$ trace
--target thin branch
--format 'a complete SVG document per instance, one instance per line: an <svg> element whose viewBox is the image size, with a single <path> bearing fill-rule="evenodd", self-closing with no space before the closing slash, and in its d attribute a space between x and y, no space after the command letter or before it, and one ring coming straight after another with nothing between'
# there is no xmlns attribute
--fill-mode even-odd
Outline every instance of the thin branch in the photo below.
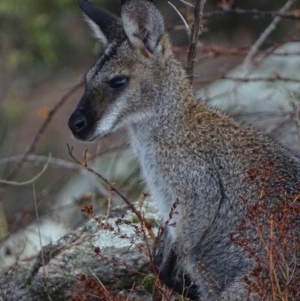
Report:
<svg viewBox="0 0 300 301"><path fill-rule="evenodd" d="M49 158L45 165L44 166L40 173L39 173L31 179L27 181L21 182L14 181L2 180L0 178L0 184L16 186L23 186L34 183L37 179L39 179L42 175L47 169L49 165L50 157L51 159L51 154L49 154Z"/></svg>
<svg viewBox="0 0 300 301"><path fill-rule="evenodd" d="M291 91L290 93L290 106L292 107L293 113L293 120L294 120L297 131L298 139L300 144L300 122L299 113L299 109L296 103L294 95Z"/></svg>
<svg viewBox="0 0 300 301"><path fill-rule="evenodd" d="M33 152L42 135L45 131L52 120L54 116L58 111L74 93L82 87L84 83L84 81L80 81L80 82L71 88L60 100L53 108L48 114L47 118L45 120L27 149L8 176L6 177L6 181L9 181L18 171L21 167L26 161L28 156ZM0 183L0 188L5 186L8 185L4 182Z"/></svg>
<svg viewBox="0 0 300 301"><path fill-rule="evenodd" d="M73 154L73 147L71 147L67 144L69 154L72 159L77 163L88 171L95 175L108 185L111 191L113 192L113 191L120 196L123 201L125 202L135 215L139 218L140 222L145 224L145 226L147 229L149 234L154 241L156 237L152 229L151 223L145 219L143 219L142 215L128 199L127 197L123 195L121 191L116 187L107 179L99 173L92 169L92 168L88 167L87 160L86 161L87 150L85 153L84 158L84 162L80 162Z"/></svg>
<svg viewBox="0 0 300 301"><path fill-rule="evenodd" d="M56 158L50 158L45 156L39 155L29 155L26 161L32 162L36 164L45 164L45 162L49 162L49 164L51 164L55 166L64 168L69 169L77 169L77 171L80 167L76 164L62 159ZM18 162L22 156L14 156L9 158L1 159L0 161L0 165L10 163Z"/></svg>
<svg viewBox="0 0 300 301"><path fill-rule="evenodd" d="M242 78L229 76L225 76L222 78L220 79L225 79L230 80L242 82L255 81L266 81L273 82L278 81L289 82L300 83L300 79L299 79L284 77L277 75L279 76L269 77L256 77Z"/></svg>
<svg viewBox="0 0 300 301"><path fill-rule="evenodd" d="M198 85L199 84L207 84L213 82L217 80L230 80L240 82L250 82L259 81L274 82L278 81L289 82L300 83L300 79L289 78L287 77L282 77L278 75L273 77L237 77L225 75L221 75L217 77L208 78L204 79L199 79L196 81Z"/></svg>
<svg viewBox="0 0 300 301"><path fill-rule="evenodd" d="M44 253L41 235L40 222L39 218L37 202L36 197L36 192L34 182L33 183L33 191L34 205L36 217L37 226L38 230L38 234L41 251L42 261L43 270L44 280L44 286L45 292L46 292L48 297L50 297L48 291L48 284L46 274L46 266L45 262Z"/></svg>
<svg viewBox="0 0 300 301"><path fill-rule="evenodd" d="M187 72L191 83L193 82L193 78L194 64L197 53L197 45L199 36L202 32L202 20L204 5L206 0L196 0L196 4L194 10L194 20L191 33L190 40L190 44L188 53L187 64Z"/></svg>
<svg viewBox="0 0 300 301"><path fill-rule="evenodd" d="M198 44L197 50L204 54L208 54L208 56L213 57L224 55L233 56L247 56L247 55L249 51L250 47L236 48L228 48L217 46L207 46L202 44ZM277 49L273 50L258 50L258 52L256 53L266 56L272 55L273 56L298 56L300 55L300 51L295 51L291 52L285 51L279 51ZM186 53L188 49L187 47L181 46L173 46L172 48L174 52L179 53Z"/></svg>
<svg viewBox="0 0 300 301"><path fill-rule="evenodd" d="M107 200L107 208L105 217L106 221L107 224L108 222L108 218L109 220L111 205L112 195L112 191L113 190L109 189L109 194Z"/></svg>
<svg viewBox="0 0 300 301"><path fill-rule="evenodd" d="M276 275L274 275L274 258L273 260L274 249L273 251L274 245L274 228L273 213L271 213L270 218L270 227L269 225L270 230L269 239L269 248L267 248L267 254L269 258L269 262L268 264L269 270L270 284L271 288L272 300L276 300L275 292L274 287L274 276L275 276L276 279Z"/></svg>
<svg viewBox="0 0 300 301"><path fill-rule="evenodd" d="M88 268L88 269L90 272L95 278L104 291L106 295L105 297L109 298L108 301L113 301L113 298L109 291L108 291L104 285L94 272L90 269L92 268Z"/></svg>
<svg viewBox="0 0 300 301"><path fill-rule="evenodd" d="M0 202L0 242L6 237L7 237L9 233L8 224L4 210L4 207L2 202ZM1 298L0 300L1 301Z"/></svg>
<svg viewBox="0 0 300 301"><path fill-rule="evenodd" d="M48 161L48 159L50 164L51 164L55 166L64 168L69 169L77 169L81 168L78 165L63 159L55 158L51 157L50 160L49 160L49 157L40 155L28 155L26 159L27 162L32 162L35 164L43 164ZM102 150L101 150L94 155L92 155L89 159L89 161L104 155L108 153L115 153L113 152L124 150L128 148L128 145L124 143L125 144L118 145L114 147L108 147ZM18 156L7 157L9 158L0 159L0 165L5 165L5 164L18 162L22 157L22 155L16 155Z"/></svg>
<svg viewBox="0 0 300 301"><path fill-rule="evenodd" d="M191 7L194 8L194 4L193 6L192 4L188 2L183 0L178 0L181 2L186 5Z"/></svg>
<svg viewBox="0 0 300 301"><path fill-rule="evenodd" d="M172 6L173 8L177 13L183 22L185 26L188 37L189 39L191 35L191 32L188 24L184 17L182 15L176 7L169 1L168 0L168 4Z"/></svg>
<svg viewBox="0 0 300 301"><path fill-rule="evenodd" d="M250 10L235 8L237 9L224 9L206 13L203 14L203 18L204 20L216 18L229 15L237 15L239 16L244 15L251 16L257 18L262 18L269 17L274 18L278 16L279 17L284 19L299 20L300 20L300 16L299 11L297 11L293 13L285 13L278 11L261 11L256 9Z"/></svg>
<svg viewBox="0 0 300 301"><path fill-rule="evenodd" d="M260 36L256 42L254 43L244 61L242 67L247 73L251 65L251 63L258 50L268 37L276 28L277 24L280 22L281 18L280 16L276 16L270 24ZM296 0L288 0L285 4L279 11L279 13L284 13L292 6L295 1Z"/></svg>

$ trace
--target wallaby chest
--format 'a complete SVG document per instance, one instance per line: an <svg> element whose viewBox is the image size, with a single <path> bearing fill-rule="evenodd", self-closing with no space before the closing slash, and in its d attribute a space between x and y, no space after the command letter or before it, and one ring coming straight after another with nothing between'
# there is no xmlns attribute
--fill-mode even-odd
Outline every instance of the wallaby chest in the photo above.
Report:
<svg viewBox="0 0 300 301"><path fill-rule="evenodd" d="M175 201L176 197L167 182L164 174L162 168L159 163L158 153L158 145L155 139L155 134L152 128L145 123L142 125L134 125L129 127L129 131L132 149L136 157L138 158L141 168L142 175L147 185L152 198L158 208L164 222L169 219L169 215L172 205ZM171 222L175 221L175 216Z"/></svg>

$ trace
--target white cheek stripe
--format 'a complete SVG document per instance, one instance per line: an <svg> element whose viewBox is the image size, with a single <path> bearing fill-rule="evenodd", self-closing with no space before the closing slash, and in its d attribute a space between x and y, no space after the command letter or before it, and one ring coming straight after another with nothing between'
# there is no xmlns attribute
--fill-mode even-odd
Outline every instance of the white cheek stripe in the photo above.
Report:
<svg viewBox="0 0 300 301"><path fill-rule="evenodd" d="M131 112L128 116L124 116L120 117L124 108L127 104L127 100L133 98L133 96L127 94L117 100L113 105L108 107L103 117L98 121L97 126L94 133L95 136L101 137L127 125L131 123L135 123L143 120L151 115L151 111L147 111L136 113ZM118 118L119 122L116 124Z"/></svg>
<svg viewBox="0 0 300 301"><path fill-rule="evenodd" d="M121 112L123 108L123 104L124 100L122 101L121 99L118 101L109 108L108 109L105 114L99 121L96 128L95 133L98 136L102 136L111 132L114 130L114 126L116 125L116 121L120 115Z"/></svg>

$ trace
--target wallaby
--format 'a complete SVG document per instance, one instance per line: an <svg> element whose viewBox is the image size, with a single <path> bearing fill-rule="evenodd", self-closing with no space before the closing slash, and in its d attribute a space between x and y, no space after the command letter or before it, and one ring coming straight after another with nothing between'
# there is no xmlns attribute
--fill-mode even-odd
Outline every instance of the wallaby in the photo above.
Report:
<svg viewBox="0 0 300 301"><path fill-rule="evenodd" d="M232 240L231 235L237 232L241 224L247 217L247 204L254 204L258 199L261 192L257 186L246 181L250 170L260 170L263 165L271 162L276 176L282 180L272 179L264 186L269 187L283 186L286 192L299 191L297 187L300 180L300 159L278 143L247 126L239 123L225 114L196 99L185 70L182 65L174 56L168 34L165 31L163 17L153 2L149 0L123 0L121 6L121 18L93 5L85 0L79 0L79 4L96 37L100 40L104 47L99 59L86 75L86 88L83 96L69 120L69 127L77 139L88 141L99 139L125 126L129 134L133 151L139 161L143 176L162 217L163 223L170 219L171 206L177 201L177 205L167 227L163 237L155 251L155 262L161 278L166 285L193 299L210 301L221 300L258 300L256 295L249 295L244 276L250 275L255 263L243 248ZM266 205L281 201L282 193L277 192L276 196L261 198ZM299 272L299 257L293 259L293 271ZM300 229L298 218L297 230L294 235L299 235ZM254 232L250 229L245 233L255 237ZM256 246L257 253L262 252L262 247Z"/></svg>

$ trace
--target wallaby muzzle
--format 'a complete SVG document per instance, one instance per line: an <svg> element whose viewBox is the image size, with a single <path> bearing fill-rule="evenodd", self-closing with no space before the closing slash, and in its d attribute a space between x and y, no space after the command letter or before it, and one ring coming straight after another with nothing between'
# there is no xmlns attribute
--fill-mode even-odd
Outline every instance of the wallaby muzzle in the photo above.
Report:
<svg viewBox="0 0 300 301"><path fill-rule="evenodd" d="M91 131L90 126L91 125L86 116L84 108L80 107L73 112L73 113L69 119L68 124L69 127L76 138L82 140L88 140L88 137Z"/></svg>

